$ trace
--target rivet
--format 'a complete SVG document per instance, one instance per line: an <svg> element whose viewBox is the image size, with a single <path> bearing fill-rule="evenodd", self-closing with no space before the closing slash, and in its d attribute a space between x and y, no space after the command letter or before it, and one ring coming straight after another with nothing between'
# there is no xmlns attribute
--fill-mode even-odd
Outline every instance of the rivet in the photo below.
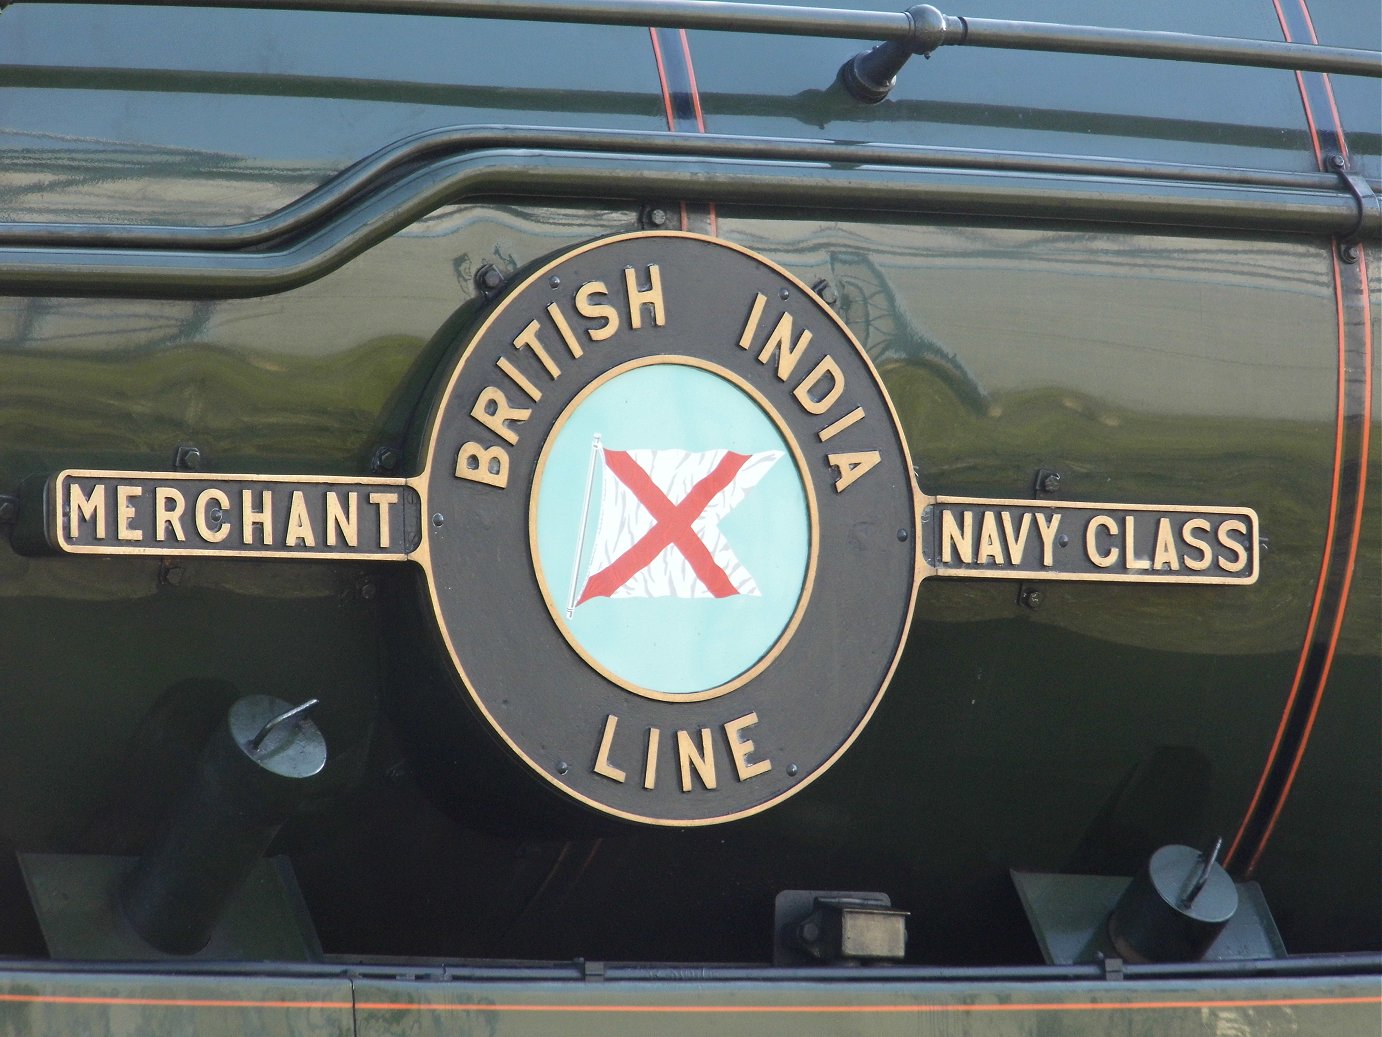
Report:
<svg viewBox="0 0 1382 1037"><path fill-rule="evenodd" d="M790 777L795 777L799 772L799 767L795 763L791 763L786 768L786 774Z"/></svg>
<svg viewBox="0 0 1382 1037"><path fill-rule="evenodd" d="M435 527L439 527L443 525L445 521L445 516L441 513L435 513L432 517L432 523Z"/></svg>
<svg viewBox="0 0 1382 1037"><path fill-rule="evenodd" d="M549 279L549 286L554 289L560 287L561 282L560 277L556 275L552 275Z"/></svg>
<svg viewBox="0 0 1382 1037"><path fill-rule="evenodd" d="M899 529L897 532L897 539L901 542L906 542L909 537L908 531L905 529Z"/></svg>
<svg viewBox="0 0 1382 1037"><path fill-rule="evenodd" d="M1063 548L1068 546L1069 542L1069 536L1065 534L1059 534L1057 541L1059 546Z"/></svg>
<svg viewBox="0 0 1382 1037"><path fill-rule="evenodd" d="M391 471L396 468L401 458L399 451L392 447L382 447L374 453L373 466L376 471Z"/></svg>
<svg viewBox="0 0 1382 1037"><path fill-rule="evenodd" d="M569 764L565 761L559 761L556 767L556 770L559 775L566 775L569 770Z"/></svg>
<svg viewBox="0 0 1382 1037"><path fill-rule="evenodd" d="M503 286L505 280L503 274L492 264L486 263L480 267L475 276L475 282L482 291L489 293L495 292Z"/></svg>
<svg viewBox="0 0 1382 1037"><path fill-rule="evenodd" d="M786 288L782 288L779 293L780 298L785 301L790 297L790 290Z"/></svg>

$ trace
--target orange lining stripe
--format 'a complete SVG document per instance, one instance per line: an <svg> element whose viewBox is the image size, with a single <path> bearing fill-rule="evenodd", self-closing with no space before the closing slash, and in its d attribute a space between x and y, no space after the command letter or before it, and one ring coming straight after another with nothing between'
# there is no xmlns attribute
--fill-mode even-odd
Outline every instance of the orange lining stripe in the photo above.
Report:
<svg viewBox="0 0 1382 1037"><path fill-rule="evenodd" d="M706 129L703 112L699 95L699 91L693 65L686 31L683 29L678 32L686 64L692 103L699 132L705 133Z"/></svg>
<svg viewBox="0 0 1382 1037"><path fill-rule="evenodd" d="M915 1013L1087 1011L1277 1007L1308 1007L1382 1004L1382 995L1331 997L1106 1002L961 1004L797 1005L664 1005L520 1004L422 1004L406 1002L294 1001L76 996L33 994L0 994L0 1002L105 1006L231 1008L351 1009L375 1011L528 1012L735 1014L764 1013L800 1014L821 1013Z"/></svg>
<svg viewBox="0 0 1382 1037"><path fill-rule="evenodd" d="M1337 613L1319 682L1320 691L1315 698L1297 751L1273 812L1247 868L1249 874L1254 871L1265 849L1289 794L1305 752L1334 659L1345 616L1361 533L1366 484L1371 419L1372 373L1372 343L1368 280L1364 252L1359 244L1358 270L1363 286L1364 364L1364 407L1358 482L1354 511L1353 528ZM1336 252L1333 259L1339 322L1341 354L1345 337L1341 273ZM1346 375L1343 359L1341 355L1339 385L1340 428L1342 424Z"/></svg>
<svg viewBox="0 0 1382 1037"><path fill-rule="evenodd" d="M1344 443L1347 345L1342 282L1337 255L1331 250L1338 335L1338 373L1335 446L1328 519L1321 568L1295 676L1278 727L1251 800L1223 862L1231 866L1255 813L1275 764L1299 691L1315 638L1322 601L1333 554L1336 534ZM1251 875L1261 857L1292 784L1310 734L1332 663L1344 611L1360 529L1356 520L1350 552L1350 562L1330 644L1316 685L1317 691L1292 767L1271 815L1244 872ZM1302 72L1295 75L1318 169L1325 168L1319 133ZM1335 133L1341 153L1347 154L1344 136L1328 75L1322 76L1335 121ZM1285 41L1295 42L1280 0L1272 0ZM1365 413L1363 468L1355 518L1361 520L1362 495L1361 484L1365 479L1368 417ZM1305 0L1299 0L1313 43L1318 42ZM1370 327L1366 329L1365 349L1370 359ZM1364 303L1366 312L1367 282L1364 278ZM1365 407L1370 407L1370 394Z"/></svg>
<svg viewBox="0 0 1382 1037"><path fill-rule="evenodd" d="M108 1006L218 1008L283 1008L306 1009L341 1008L347 1009L355 1007L353 1001L320 1001L298 1000L287 1001L178 998L152 998L61 995L35 995L0 993L0 1003L27 1003Z"/></svg>
<svg viewBox="0 0 1382 1037"><path fill-rule="evenodd" d="M1345 161L1350 157L1343 129L1343 124L1339 114L1331 80L1327 74L1322 77L1336 131L1337 144ZM1306 0L1301 0L1301 8L1310 36L1310 40L1313 45L1318 45L1319 41Z"/></svg>
<svg viewBox="0 0 1382 1037"><path fill-rule="evenodd" d="M1345 354L1346 345L1341 284L1335 260L1335 290L1339 353L1338 368L1334 459L1326 535L1316 590L1294 679L1274 738L1253 796L1224 859L1226 866L1231 864L1258 806L1274 765L1298 695L1315 636L1322 601L1334 548L1337 506L1340 490L1344 432ZM1260 855L1264 838L1253 855L1249 871ZM1279 797L1273 820L1280 811L1283 798Z"/></svg>
<svg viewBox="0 0 1382 1037"><path fill-rule="evenodd" d="M421 1005L402 1002L359 1002L356 1009L382 1011L401 1010L500 1012L559 1012L647 1014L717 1014L912 1013L1100 1011L1266 1007L1298 1007L1361 1004L1382 1004L1382 996L1299 998L1113 1002L955 1004L807 1005L601 1005L580 1004L560 1005L524 1004L439 1004Z"/></svg>
<svg viewBox="0 0 1382 1037"><path fill-rule="evenodd" d="M649 27L649 32L664 104L665 117L669 131L675 129L675 116L665 66L656 28Z"/></svg>

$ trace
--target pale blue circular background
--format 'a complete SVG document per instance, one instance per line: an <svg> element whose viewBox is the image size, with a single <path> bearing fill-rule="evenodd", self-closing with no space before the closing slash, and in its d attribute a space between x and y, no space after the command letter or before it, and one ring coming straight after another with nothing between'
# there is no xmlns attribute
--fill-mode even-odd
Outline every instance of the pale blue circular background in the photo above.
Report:
<svg viewBox="0 0 1382 1037"><path fill-rule="evenodd" d="M568 639L628 686L663 694L695 694L721 686L754 666L777 642L797 609L807 572L810 549L809 513L801 474L780 430L754 399L730 381L702 368L669 361L630 369L602 384L573 410L549 446L545 467L536 486L536 545L545 592ZM778 449L784 455L719 525L732 550L757 583L761 596L737 595L726 598L594 598L577 607L571 619L565 615L595 433L607 449L731 450L746 454ZM601 476L598 467L591 488L579 583L584 584L598 521Z"/></svg>

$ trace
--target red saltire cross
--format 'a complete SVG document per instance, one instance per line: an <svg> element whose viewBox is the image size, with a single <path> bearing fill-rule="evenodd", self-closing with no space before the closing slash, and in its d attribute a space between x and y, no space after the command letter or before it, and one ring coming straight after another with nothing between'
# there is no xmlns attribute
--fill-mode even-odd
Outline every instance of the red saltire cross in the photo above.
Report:
<svg viewBox="0 0 1382 1037"><path fill-rule="evenodd" d="M605 464L633 494L655 519L655 525L624 553L588 580L576 605L596 597L610 596L650 563L669 545L675 545L714 597L724 598L738 593L728 575L715 561L709 550L691 526L714 497L730 484L750 456L729 451L711 472L693 486L679 503L674 504L626 451L604 450Z"/></svg>

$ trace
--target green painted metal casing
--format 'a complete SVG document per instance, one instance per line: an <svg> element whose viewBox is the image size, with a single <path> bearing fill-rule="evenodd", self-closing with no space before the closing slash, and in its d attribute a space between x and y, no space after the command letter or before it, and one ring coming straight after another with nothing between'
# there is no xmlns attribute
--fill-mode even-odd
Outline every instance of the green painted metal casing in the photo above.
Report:
<svg viewBox="0 0 1382 1037"><path fill-rule="evenodd" d="M839 315L870 356L897 410L924 493L1029 499L1039 470L1060 473L1058 499L1252 507L1261 518L1261 578L1250 588L1043 583L1039 609L1010 581L926 580L898 671L867 729L826 776L783 805L721 828L654 831L586 815L539 786L464 708L409 571L365 564L65 557L0 548L0 851L137 855L219 716L240 692L323 700L316 718L332 751L321 791L280 834L326 953L354 958L580 959L683 963L768 960L774 895L782 889L880 889L910 913L909 965L1006 966L1040 961L1008 869L1129 875L1162 843L1242 842L1231 863L1259 880L1291 953L1382 951L1382 576L1378 253L1375 229L1349 265L1328 229L1305 232L1264 208L1255 227L1145 216L1162 200L1197 190L1188 165L1291 179L1321 171L1296 75L1285 71L1006 50L947 49L909 64L888 101L864 106L843 92L834 73L864 43L694 31L685 36L699 106L681 113L678 131L932 149L917 182L945 178L936 148L964 150L957 183L990 191L980 203L909 198L867 185L873 166L688 155L592 161L580 146L502 145L504 133L664 131L679 118L669 30L366 14L16 3L0 15L0 198L5 222L215 228L269 215L394 141L449 127L499 127L482 150L496 166L332 268L283 290L50 288L0 281L0 488L32 519L36 479L67 468L171 470L178 445L196 444L209 471L365 476L387 447L409 468L437 374L485 305L473 279L486 263L507 276L577 243L639 228L651 206L770 258L807 284L829 281ZM175 977L150 998L270 999L322 1003L276 1023L289 1033L396 1032L387 1008L343 1014L351 999L390 1004L423 996L318 977L261 995L255 981L228 974L202 994ZM1272 2L1106 6L1063 0L1041 19L1281 40ZM1332 98L1363 184L1382 181L1382 123L1376 79L1332 76ZM38 960L46 953L16 865L0 862L0 954ZM1367 4L1311 0L1320 43L1375 47L1380 15ZM11 994L90 992L83 979L3 974ZM1004 174L1001 155L1060 155L1085 172ZM805 981L761 996L716 990L726 1004L831 1000ZM3 996L17 1032L60 1032L36 1004ZM1146 999L1231 1001L1248 988L1210 986ZM1103 160L1166 167L1162 178L1100 175ZM995 0L964 15L1033 18L1028 6ZM475 989L473 1000L544 999L537 978L519 994ZM1338 1007L1317 1032L1354 1032L1355 1008ZM534 1016L462 1017L531 1032ZM893 1003L902 995L859 987L850 1003ZM1072 1010L1064 1032L1110 1032ZM757 172L779 179L753 190L728 181ZM1366 999L1376 977L1327 995ZM901 1001L954 1000L913 984ZM1295 998L1265 982L1248 999ZM416 156L412 172L466 150ZM1279 815L1253 805L1283 787ZM1070 979L1061 1000L1094 999Z"/></svg>

